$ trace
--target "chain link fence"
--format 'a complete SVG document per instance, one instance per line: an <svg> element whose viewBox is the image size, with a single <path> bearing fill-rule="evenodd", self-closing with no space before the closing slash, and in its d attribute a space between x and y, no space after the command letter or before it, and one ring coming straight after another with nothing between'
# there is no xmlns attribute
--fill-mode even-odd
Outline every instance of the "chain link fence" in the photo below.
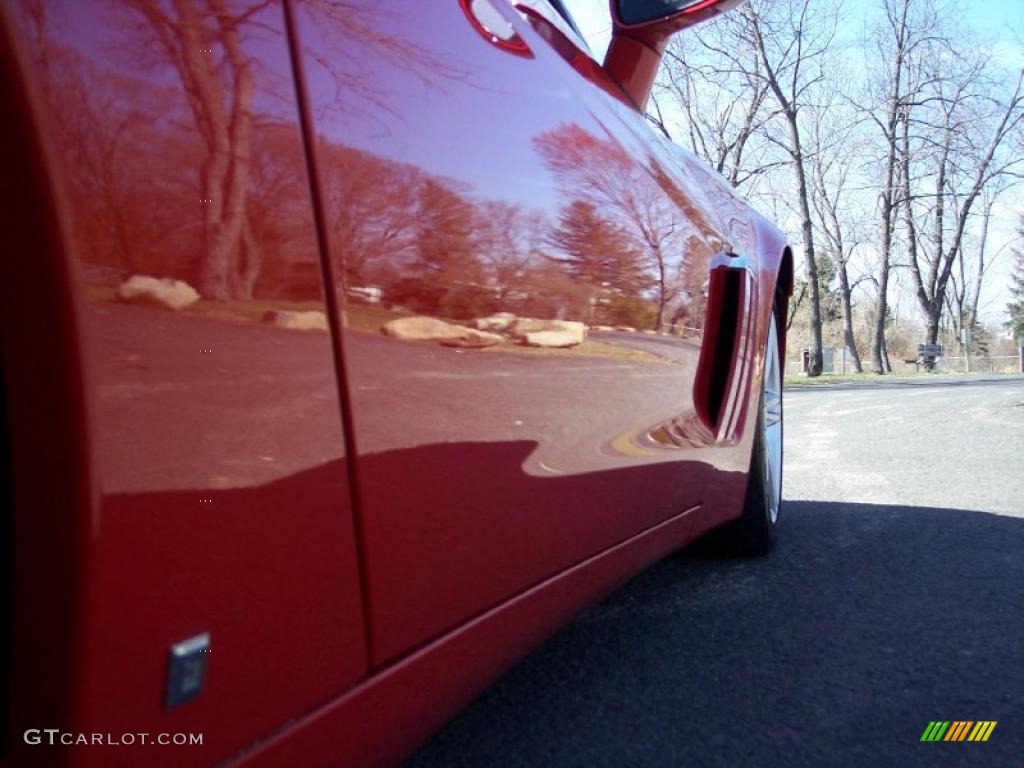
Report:
<svg viewBox="0 0 1024 768"><path fill-rule="evenodd" d="M938 360L934 370L938 372L959 373L970 372L993 373L1015 373L1019 371L1019 358L1015 354L1005 356L985 356L979 357L971 356L969 360L962 356L944 356Z"/></svg>
<svg viewBox="0 0 1024 768"><path fill-rule="evenodd" d="M934 373L1016 373L1020 372L1020 358L1016 355L988 356L970 356L969 361L962 355L952 355L938 358L932 371ZM830 354L825 354L823 376L855 373L849 355L843 355L841 349L826 348ZM891 359L893 373L910 373L924 370L923 366L911 361ZM785 368L785 375L799 375L805 372L806 361L802 360L787 360ZM862 358L862 365L866 373L870 368L870 360Z"/></svg>

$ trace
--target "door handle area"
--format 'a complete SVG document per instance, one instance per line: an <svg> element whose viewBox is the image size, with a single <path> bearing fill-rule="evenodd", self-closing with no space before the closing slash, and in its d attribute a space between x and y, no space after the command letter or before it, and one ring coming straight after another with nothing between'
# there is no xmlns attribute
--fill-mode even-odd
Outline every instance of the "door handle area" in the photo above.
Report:
<svg viewBox="0 0 1024 768"><path fill-rule="evenodd" d="M507 19L494 6L495 0L460 0L460 6L472 26L483 38L496 47L506 52L525 57L532 58L533 55L529 48Z"/></svg>

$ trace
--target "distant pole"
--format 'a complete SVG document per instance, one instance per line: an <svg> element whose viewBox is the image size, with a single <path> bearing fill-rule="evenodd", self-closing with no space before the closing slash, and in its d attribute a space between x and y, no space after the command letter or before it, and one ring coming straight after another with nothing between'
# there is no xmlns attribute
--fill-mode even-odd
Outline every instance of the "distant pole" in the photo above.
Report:
<svg viewBox="0 0 1024 768"><path fill-rule="evenodd" d="M969 346L970 330L966 327L961 327L961 338L963 346L965 363L965 372L970 374L970 353Z"/></svg>
<svg viewBox="0 0 1024 768"><path fill-rule="evenodd" d="M1024 337L1018 338L1018 352L1019 372L1024 374Z"/></svg>

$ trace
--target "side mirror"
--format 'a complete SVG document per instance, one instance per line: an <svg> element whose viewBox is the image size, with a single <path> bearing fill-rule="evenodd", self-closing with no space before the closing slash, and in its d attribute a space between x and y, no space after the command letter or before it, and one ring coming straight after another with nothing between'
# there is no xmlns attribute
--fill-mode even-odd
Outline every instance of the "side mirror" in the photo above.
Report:
<svg viewBox="0 0 1024 768"><path fill-rule="evenodd" d="M745 0L610 0L613 29L612 40L605 57L604 68L613 79L620 84L640 112L644 110L668 40L675 33L725 12L741 4Z"/></svg>

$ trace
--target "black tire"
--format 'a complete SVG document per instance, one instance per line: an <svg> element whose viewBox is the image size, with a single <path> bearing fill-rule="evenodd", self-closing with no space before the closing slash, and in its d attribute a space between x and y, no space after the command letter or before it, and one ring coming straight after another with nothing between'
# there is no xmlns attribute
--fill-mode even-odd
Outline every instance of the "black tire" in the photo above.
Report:
<svg viewBox="0 0 1024 768"><path fill-rule="evenodd" d="M759 556L767 554L774 549L778 538L778 526L781 515L781 498L779 512L773 521L768 510L763 451L765 450L763 434L763 430L759 429L755 441L752 452L748 483L742 516L731 525L732 549L739 554L746 556ZM764 417L764 397L762 393L758 419L760 424Z"/></svg>
<svg viewBox="0 0 1024 768"><path fill-rule="evenodd" d="M778 354L777 329L779 318L777 301L772 313L772 325L766 342L765 368L761 380L761 390L743 510L741 517L725 526L713 535L716 548L744 556L760 556L771 552L778 540L778 529L782 508L781 482L782 474L782 437L783 427L781 391L782 387L781 370L777 368L777 403L773 397L773 414L778 416L773 423L778 427L777 438L769 436L767 425L766 392L770 388L769 378L770 344L775 344L775 362L781 366ZM771 462L766 460L769 440L777 440L776 455L777 475L774 484L769 476Z"/></svg>

